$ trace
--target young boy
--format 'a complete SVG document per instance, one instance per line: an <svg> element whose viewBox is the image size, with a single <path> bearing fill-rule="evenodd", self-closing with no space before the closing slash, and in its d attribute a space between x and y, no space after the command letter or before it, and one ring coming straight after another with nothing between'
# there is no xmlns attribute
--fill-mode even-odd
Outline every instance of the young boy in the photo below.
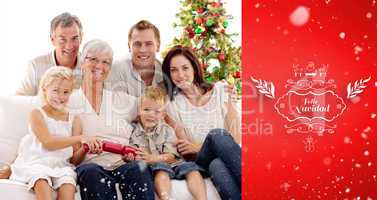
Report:
<svg viewBox="0 0 377 200"><path fill-rule="evenodd" d="M163 119L165 114L164 109L166 102L166 93L160 88L154 86L150 86L145 89L144 94L140 97L138 118L134 124L130 139L130 144L135 146L140 150L138 151L135 160L144 160L148 165L154 177L154 181L156 192L161 200L169 199L169 197L171 186L170 178L181 179L186 178L189 190L196 200L207 200L206 187L203 178L199 172L201 168L193 162L186 162L180 158L174 145L176 139L174 131L171 127L164 123Z"/></svg>

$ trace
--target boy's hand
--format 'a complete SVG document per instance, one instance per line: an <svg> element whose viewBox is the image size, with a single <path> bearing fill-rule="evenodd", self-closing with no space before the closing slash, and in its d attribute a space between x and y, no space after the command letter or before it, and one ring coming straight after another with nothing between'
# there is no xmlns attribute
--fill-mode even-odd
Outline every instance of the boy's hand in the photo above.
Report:
<svg viewBox="0 0 377 200"><path fill-rule="evenodd" d="M143 150L139 149L138 148L136 152L136 156L135 160L142 160L146 162L148 164L156 163L157 161L157 156L155 155L150 154Z"/></svg>

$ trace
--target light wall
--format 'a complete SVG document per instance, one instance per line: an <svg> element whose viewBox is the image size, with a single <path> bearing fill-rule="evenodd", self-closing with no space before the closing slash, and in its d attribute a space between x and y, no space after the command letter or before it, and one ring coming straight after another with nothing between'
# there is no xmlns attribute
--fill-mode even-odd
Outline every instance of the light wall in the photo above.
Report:
<svg viewBox="0 0 377 200"><path fill-rule="evenodd" d="M0 2L0 20L1 24L0 37L0 56L1 60L0 85L0 95L9 95L14 93L26 70L28 61L37 56L47 53L53 49L49 37L49 28L51 19L55 16L63 12L67 11L78 16L82 20L84 31L84 36L83 43L89 40L98 38L107 41L113 48L115 52L115 59L128 55L127 38L128 30L133 24L142 19L146 19L158 26L161 32L161 51L171 42L173 37L180 32L172 27L173 22L177 20L175 16L181 5L178 0L164 0L160 1L152 0L109 0L105 1L101 0L51 0L47 1L39 0L6 0ZM228 13L235 17L230 23L229 32L234 32L241 33L241 0L223 0ZM241 44L241 34L236 39L237 46Z"/></svg>

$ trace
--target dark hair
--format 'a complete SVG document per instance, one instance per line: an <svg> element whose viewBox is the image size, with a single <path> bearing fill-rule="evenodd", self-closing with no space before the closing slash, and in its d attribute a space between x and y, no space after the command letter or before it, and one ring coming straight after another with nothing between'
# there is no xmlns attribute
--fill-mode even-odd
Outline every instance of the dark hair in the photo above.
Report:
<svg viewBox="0 0 377 200"><path fill-rule="evenodd" d="M128 34L128 40L130 43L132 34L135 29L140 31L141 30L146 30L150 29L153 30L155 37L158 43L158 47L160 44L160 34L159 30L155 25L150 22L146 20L142 20L138 22L131 27Z"/></svg>
<svg viewBox="0 0 377 200"><path fill-rule="evenodd" d="M162 64L162 70L164 75L163 78L164 85L166 89L169 96L170 100L174 100L174 96L177 95L180 90L173 82L171 78L170 69L170 64L172 59L176 56L181 55L185 57L185 58L189 60L194 70L194 77L193 84L194 84L203 90L204 90L204 94L209 91L213 88L213 84L211 84L205 81L204 76L203 69L202 69L198 59L195 55L190 48L181 46L182 45L178 45L171 48L165 57Z"/></svg>
<svg viewBox="0 0 377 200"><path fill-rule="evenodd" d="M50 27L50 35L52 35L55 31L58 26L67 27L69 27L73 25L73 24L77 24L77 25L81 33L82 31L82 26L81 22L77 16L73 15L68 12L65 12L55 17L54 18L51 22Z"/></svg>

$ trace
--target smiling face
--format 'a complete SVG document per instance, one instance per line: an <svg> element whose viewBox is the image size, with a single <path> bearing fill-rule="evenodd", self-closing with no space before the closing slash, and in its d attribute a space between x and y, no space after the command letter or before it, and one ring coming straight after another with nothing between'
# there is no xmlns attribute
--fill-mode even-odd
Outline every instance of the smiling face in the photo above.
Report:
<svg viewBox="0 0 377 200"><path fill-rule="evenodd" d="M151 130L162 121L163 117L164 117L163 106L162 104L156 101L146 97L143 97L139 108L139 113L140 121L143 126L144 130L149 131Z"/></svg>
<svg viewBox="0 0 377 200"><path fill-rule="evenodd" d="M156 58L156 54L159 50L159 44L157 40L154 32L152 29L148 29L142 30L134 29L131 34L130 40L128 44L129 44L130 51L132 56L132 63L136 68L143 69L149 69L152 67L154 67L154 63Z"/></svg>
<svg viewBox="0 0 377 200"><path fill-rule="evenodd" d="M84 80L88 80L94 82L104 82L106 79L110 71L110 69L112 62L112 55L109 53L100 53L102 52L96 53L88 52L84 59L85 59L82 65L81 66L83 70L84 76Z"/></svg>
<svg viewBox="0 0 377 200"><path fill-rule="evenodd" d="M69 79L58 79L54 80L49 84L43 88L44 96L45 94L46 103L52 107L60 111L63 111L69 99L69 97L73 89L73 79L67 80Z"/></svg>
<svg viewBox="0 0 377 200"><path fill-rule="evenodd" d="M170 75L173 82L179 89L183 90L183 91L188 89L193 86L194 76L194 71L193 67L191 63L185 56L181 55L176 55L171 59L170 64Z"/></svg>
<svg viewBox="0 0 377 200"><path fill-rule="evenodd" d="M58 62L71 62L76 60L81 42L82 34L80 31L78 24L74 24L68 27L57 26L53 33L52 32L51 39L53 45L54 45Z"/></svg>

